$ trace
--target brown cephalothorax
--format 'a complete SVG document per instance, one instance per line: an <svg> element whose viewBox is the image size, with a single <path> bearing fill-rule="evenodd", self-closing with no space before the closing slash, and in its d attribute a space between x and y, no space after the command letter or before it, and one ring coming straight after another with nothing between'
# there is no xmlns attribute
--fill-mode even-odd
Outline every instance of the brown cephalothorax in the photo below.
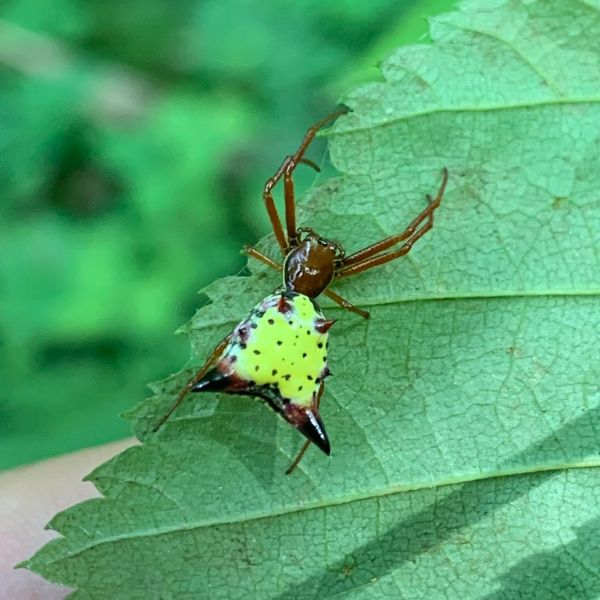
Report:
<svg viewBox="0 0 600 600"><path fill-rule="evenodd" d="M327 363L327 334L334 321L325 319L314 299L322 293L347 310L368 319L368 312L351 304L328 287L338 279L354 275L406 255L417 240L432 228L434 212L441 203L448 179L447 169L443 169L442 181L435 198L427 195L428 205L401 233L391 235L348 256L339 242L323 238L311 228L297 228L293 173L298 164L304 163L319 171L319 167L303 155L319 129L327 123L348 111L343 108L310 127L295 154L286 157L277 171L265 184L263 197L276 240L284 260L282 265L253 247L244 248L247 254L283 273L284 286L263 300L216 348L190 382L181 390L172 406L156 425L154 431L158 430L190 392L214 391L259 397L308 439L287 472L291 472L298 464L309 445L313 443L326 453L330 452L329 440L319 413L320 400L324 389L324 380L330 373ZM272 195L272 189L282 178L284 186L285 232Z"/></svg>
<svg viewBox="0 0 600 600"><path fill-rule="evenodd" d="M311 231L303 239L299 241L297 246L291 249L286 256L283 267L285 287L314 298L324 292L334 278L335 270L335 264L339 251L339 246L335 243L319 237L316 233Z"/></svg>

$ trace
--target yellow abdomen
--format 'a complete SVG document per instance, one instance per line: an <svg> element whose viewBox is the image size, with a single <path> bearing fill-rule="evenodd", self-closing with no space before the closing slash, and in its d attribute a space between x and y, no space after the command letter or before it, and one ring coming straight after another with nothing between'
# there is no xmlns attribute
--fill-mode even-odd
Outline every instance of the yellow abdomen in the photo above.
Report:
<svg viewBox="0 0 600 600"><path fill-rule="evenodd" d="M309 406L314 402L322 379L328 374L327 357L328 330L332 323L325 320L320 310L310 297L290 291L286 291L269 295L235 328L230 342L223 354L223 359L229 362L234 373L242 379L253 382L258 386L270 386L276 389L282 398L300 406Z"/></svg>

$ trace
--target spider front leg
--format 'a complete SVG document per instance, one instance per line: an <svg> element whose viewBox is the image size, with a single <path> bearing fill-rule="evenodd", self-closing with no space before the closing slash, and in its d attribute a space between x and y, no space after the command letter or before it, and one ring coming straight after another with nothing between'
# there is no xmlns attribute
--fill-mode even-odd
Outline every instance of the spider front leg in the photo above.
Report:
<svg viewBox="0 0 600 600"><path fill-rule="evenodd" d="M384 239L361 250L343 259L342 266L336 273L336 278L346 277L386 263L408 254L415 242L433 227L433 212L439 207L445 191L448 179L448 170L444 167L442 182L435 198L427 195L428 205L409 225L402 233ZM404 240L407 240L397 251L383 252Z"/></svg>
<svg viewBox="0 0 600 600"><path fill-rule="evenodd" d="M305 152L319 130L329 122L347 112L348 108L344 107L319 121L309 128L295 154L286 157L277 171L265 184L263 195L264 202L273 228L274 233L283 255L287 254L290 249L298 246L298 233L296 225L296 218L295 199L293 179L293 172L300 163L306 164L317 171L321 169L312 161L303 157ZM272 195L273 188L282 177L284 178L284 192L285 212L287 239Z"/></svg>

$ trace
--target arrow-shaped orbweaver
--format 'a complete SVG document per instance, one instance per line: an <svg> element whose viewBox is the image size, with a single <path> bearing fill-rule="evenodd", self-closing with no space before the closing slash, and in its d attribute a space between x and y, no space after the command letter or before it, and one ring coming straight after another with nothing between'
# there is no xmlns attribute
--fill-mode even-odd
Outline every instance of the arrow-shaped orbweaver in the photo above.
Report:
<svg viewBox="0 0 600 600"><path fill-rule="evenodd" d="M345 309L368 319L369 313L336 294L329 286L338 279L355 275L406 255L417 241L433 227L433 216L443 197L448 178L447 169L443 169L442 181L436 197L427 196L428 205L402 232L385 238L346 257L342 244L323 237L310 228L297 228L293 174L299 164L304 163L319 171L319 166L303 156L319 129L347 111L342 108L309 128L296 152L286 157L276 172L265 184L263 196L268 215L283 258L282 264L251 247L244 248L248 255L283 273L283 285L264 299L220 342L194 377L180 392L174 403L153 429L157 431L190 392L214 391L260 398L308 439L287 472L291 472L298 464L309 445L313 443L325 453L330 455L330 443L318 410L325 380L330 373L327 361L328 331L335 321L325 319L315 299L324 294ZM282 178L284 187L285 231L274 201L272 190Z"/></svg>

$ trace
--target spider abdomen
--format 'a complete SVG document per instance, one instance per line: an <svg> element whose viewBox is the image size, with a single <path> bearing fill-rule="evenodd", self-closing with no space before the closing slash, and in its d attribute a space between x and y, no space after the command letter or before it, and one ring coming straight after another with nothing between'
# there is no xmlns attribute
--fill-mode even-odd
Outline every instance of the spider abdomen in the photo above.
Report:
<svg viewBox="0 0 600 600"><path fill-rule="evenodd" d="M319 324L325 322L323 315L311 299L304 295L291 292L284 292L268 296L237 326L225 354L234 359L232 367L236 374L244 379L254 381L257 386L269 385L276 387L283 398L301 406L310 406L313 402L322 378L327 374L327 356L328 332L319 332Z"/></svg>
<svg viewBox="0 0 600 600"><path fill-rule="evenodd" d="M307 296L290 290L284 290L269 295L254 308L235 328L226 347L216 361L215 366L194 386L193 391L221 391L226 393L259 397L324 451L329 454L329 443L317 409L324 378L330 373L327 362L328 332L333 322L326 320L314 300Z"/></svg>

